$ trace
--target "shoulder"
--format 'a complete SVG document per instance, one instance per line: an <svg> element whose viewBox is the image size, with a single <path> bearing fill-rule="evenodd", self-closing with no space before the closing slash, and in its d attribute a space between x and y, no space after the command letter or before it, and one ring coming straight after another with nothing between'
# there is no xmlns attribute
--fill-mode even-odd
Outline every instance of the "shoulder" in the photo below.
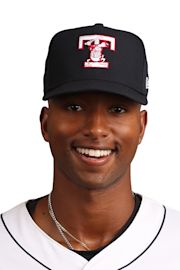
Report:
<svg viewBox="0 0 180 270"><path fill-rule="evenodd" d="M2 269L13 269L14 267L20 269L31 269L27 267L26 268L27 262L29 259L25 252L20 247L19 242L20 236L23 232L24 229L22 225L23 223L23 219L26 219L26 214L28 214L27 210L26 209L26 203L23 203L6 212L0 215L0 239L1 239L0 243L1 265ZM34 267L31 263L30 261L31 268L32 267ZM17 259L21 257L21 260Z"/></svg>
<svg viewBox="0 0 180 270"><path fill-rule="evenodd" d="M1 226L5 223L5 220L9 221L13 221L18 220L19 215L20 216L23 216L27 210L26 206L26 202L22 202L24 203L19 204L11 209L1 214L1 224L0 222Z"/></svg>
<svg viewBox="0 0 180 270"><path fill-rule="evenodd" d="M168 223L173 223L170 225L174 225L174 222L177 222L178 225L180 221L180 211L173 209L153 199L149 198L145 196L142 196L142 203L143 207L153 215L154 213L154 215L158 212L163 212L164 214L164 220L170 222ZM180 231L180 228L179 229Z"/></svg>
<svg viewBox="0 0 180 270"><path fill-rule="evenodd" d="M173 209L166 207L166 214L164 228L165 229L168 231L169 231L170 235L178 236L178 239L180 239L180 212L174 209ZM175 241L177 240L175 239L174 239Z"/></svg>
<svg viewBox="0 0 180 270"><path fill-rule="evenodd" d="M160 236L161 236L169 242L175 242L180 243L180 212L174 209L172 209L152 199L145 197L143 197L142 202L142 207L144 204L144 210L145 210L147 216L147 213L152 217L151 222L156 221L156 219L160 218L161 222L159 223L160 225L159 229L160 233L159 237Z"/></svg>
<svg viewBox="0 0 180 270"><path fill-rule="evenodd" d="M15 221L18 221L20 217L21 218L27 215L28 214L26 206L26 202L22 202L24 203L19 204L11 209L1 214L1 225L6 223L4 222L6 221L8 223Z"/></svg>
<svg viewBox="0 0 180 270"><path fill-rule="evenodd" d="M12 231L16 233L17 232L18 232L22 229L21 224L22 224L22 220L25 218L28 213L26 207L26 203L24 202L9 210L5 212L0 215L0 237L1 241L0 246L6 248L4 247L9 245L9 243L13 244L14 242Z"/></svg>

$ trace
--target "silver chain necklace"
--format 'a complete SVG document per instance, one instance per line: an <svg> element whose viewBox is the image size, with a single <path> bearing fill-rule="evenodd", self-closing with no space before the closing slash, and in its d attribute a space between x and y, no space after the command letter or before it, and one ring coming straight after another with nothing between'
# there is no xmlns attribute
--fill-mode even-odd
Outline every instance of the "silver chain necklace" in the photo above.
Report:
<svg viewBox="0 0 180 270"><path fill-rule="evenodd" d="M66 234L76 241L77 242L87 250L90 250L86 244L75 237L69 232L60 224L56 218L52 205L51 196L51 192L48 196L48 207L49 213L59 232L61 236L67 245L69 249L73 250L73 247L70 242L67 238L65 234Z"/></svg>

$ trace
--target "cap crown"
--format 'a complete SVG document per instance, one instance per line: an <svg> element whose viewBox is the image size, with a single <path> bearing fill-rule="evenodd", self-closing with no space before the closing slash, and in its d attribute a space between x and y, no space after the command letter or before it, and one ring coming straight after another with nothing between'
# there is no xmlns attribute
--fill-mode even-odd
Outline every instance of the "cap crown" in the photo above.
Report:
<svg viewBox="0 0 180 270"><path fill-rule="evenodd" d="M61 94L82 91L93 90L109 92L119 94L125 96L143 104L147 104L147 96L146 79L148 75L146 56L144 46L142 40L137 36L131 33L106 27L100 24L96 24L96 25L61 31L54 36L51 41L47 58L46 63L44 79L44 100Z"/></svg>

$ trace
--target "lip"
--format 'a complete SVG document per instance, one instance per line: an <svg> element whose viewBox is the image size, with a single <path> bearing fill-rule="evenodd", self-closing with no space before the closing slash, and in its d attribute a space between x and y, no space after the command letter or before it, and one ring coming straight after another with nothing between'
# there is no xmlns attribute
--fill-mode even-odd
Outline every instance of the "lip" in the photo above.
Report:
<svg viewBox="0 0 180 270"><path fill-rule="evenodd" d="M116 151L115 147L108 147L103 145L93 144L95 145L91 144L87 145L86 144L82 145L83 144L76 144L78 145L73 145L72 148L84 148L98 150L109 150Z"/></svg>
<svg viewBox="0 0 180 270"><path fill-rule="evenodd" d="M82 162L89 166L102 166L106 164L111 160L115 153L115 152L113 149L110 155L97 158L93 157L88 157L84 155L77 152L75 148L74 147L73 151L76 157ZM106 150L111 148L99 148L95 147L92 149L97 149ZM88 147L83 147L86 148L90 148Z"/></svg>

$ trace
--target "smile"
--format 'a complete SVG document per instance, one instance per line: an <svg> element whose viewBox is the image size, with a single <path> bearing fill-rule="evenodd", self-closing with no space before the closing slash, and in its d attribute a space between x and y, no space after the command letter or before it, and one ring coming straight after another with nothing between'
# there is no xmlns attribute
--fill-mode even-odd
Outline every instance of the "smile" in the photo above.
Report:
<svg viewBox="0 0 180 270"><path fill-rule="evenodd" d="M94 158L106 157L109 156L112 152L112 150L111 149L103 150L99 149L95 149L83 148L78 147L77 146L76 151L79 153L83 155L88 156Z"/></svg>

